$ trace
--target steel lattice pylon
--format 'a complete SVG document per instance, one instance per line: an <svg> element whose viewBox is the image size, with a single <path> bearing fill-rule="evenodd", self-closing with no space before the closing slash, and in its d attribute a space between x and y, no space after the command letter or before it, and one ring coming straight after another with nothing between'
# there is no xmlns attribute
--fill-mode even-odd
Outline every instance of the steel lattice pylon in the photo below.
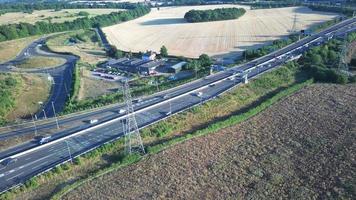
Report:
<svg viewBox="0 0 356 200"><path fill-rule="evenodd" d="M341 51L339 55L339 61L338 66L339 70L349 71L348 70L348 66L346 60L345 60L347 52L348 47L347 40L347 33L345 33L344 36L343 41L344 39L344 44L342 46Z"/></svg>
<svg viewBox="0 0 356 200"><path fill-rule="evenodd" d="M144 147L142 141L138 127L135 116L134 110L133 108L131 95L128 81L126 80L124 84L123 93L124 91L124 98L126 106L126 117L123 121L123 127L125 139L125 145L126 151L130 154L134 152L143 153L145 153Z"/></svg>
<svg viewBox="0 0 356 200"><path fill-rule="evenodd" d="M298 17L297 19L297 15L296 12L293 19L293 23L292 28L290 31L291 33L295 33L298 32L297 27Z"/></svg>

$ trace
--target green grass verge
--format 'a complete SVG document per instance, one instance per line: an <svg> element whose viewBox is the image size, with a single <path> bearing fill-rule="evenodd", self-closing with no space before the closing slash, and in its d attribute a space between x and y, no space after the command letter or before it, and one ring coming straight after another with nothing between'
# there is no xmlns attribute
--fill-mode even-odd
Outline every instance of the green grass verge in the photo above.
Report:
<svg viewBox="0 0 356 200"><path fill-rule="evenodd" d="M81 77L80 74L81 68L83 64L84 63L78 62L77 62L75 67L74 70L72 78L72 89L70 93L70 103L77 98L78 92L79 94L80 85L80 81Z"/></svg>
<svg viewBox="0 0 356 200"><path fill-rule="evenodd" d="M126 166L137 162L149 155L155 154L163 150L172 146L196 137L198 137L217 132L219 130L231 126L235 125L244 121L258 114L282 99L298 91L307 85L311 84L313 80L307 80L307 81L295 84L283 90L271 97L262 102L261 104L243 113L238 115L234 115L225 120L214 123L203 129L194 132L190 134L187 134L177 138L172 139L167 141L147 148L147 153L144 157L137 154L130 155L122 159L121 162L115 163L109 167L105 169L101 170L94 174L84 179L78 181L72 184L65 187L61 190L52 196L52 200L60 199L64 195L87 182L92 180L103 175L119 169Z"/></svg>
<svg viewBox="0 0 356 200"><path fill-rule="evenodd" d="M62 65L66 62L66 60L62 58L58 58L41 56L35 56L37 57L32 57L19 64L16 65L17 68L27 69L40 68L49 68L56 67Z"/></svg>

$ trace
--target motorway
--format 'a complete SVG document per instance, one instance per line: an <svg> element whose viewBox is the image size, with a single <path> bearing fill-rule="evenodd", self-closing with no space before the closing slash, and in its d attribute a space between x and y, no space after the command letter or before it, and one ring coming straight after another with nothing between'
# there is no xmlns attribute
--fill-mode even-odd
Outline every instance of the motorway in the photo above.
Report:
<svg viewBox="0 0 356 200"><path fill-rule="evenodd" d="M72 76L75 65L78 59L76 56L67 54L61 54L52 52L46 48L45 44L46 38L40 38L29 45L18 54L14 59L4 63L0 64L0 72L11 72L11 71L32 73L47 74L51 80L52 84L50 95L49 99L43 103L42 107L36 115L38 118L49 117L53 117L54 115L52 104L53 101L56 112L62 111L66 102L72 82ZM26 59L33 56L44 56L62 58L66 60L66 61L63 65L45 69L20 70L13 66L22 62Z"/></svg>
<svg viewBox="0 0 356 200"><path fill-rule="evenodd" d="M171 110L172 114L180 112L214 98L241 83L242 79L235 73L239 70L244 70L249 79L253 78L264 72L279 66L289 60L294 59L313 46L319 45L326 41L333 36L340 36L347 32L355 30L356 17L342 22L310 37L306 38L275 52L245 64L234 67L226 71L212 75L207 77L152 96L144 99L140 102L134 104L135 113L139 129L147 126L166 118L166 113ZM56 134L53 141L40 146L32 142L34 146L16 153L10 157L17 158L17 162L12 163L7 166L0 166L0 191L4 191L12 187L22 183L30 178L70 159L68 148L74 157L82 154L103 144L117 139L123 136L123 126L122 121L126 116L122 114L118 114L118 108L123 105L106 108L112 112L112 115L99 120L99 124L95 125L85 125L85 127L80 127L74 132L65 132ZM202 98L194 94L199 91L203 93ZM169 98L162 98L166 93Z"/></svg>

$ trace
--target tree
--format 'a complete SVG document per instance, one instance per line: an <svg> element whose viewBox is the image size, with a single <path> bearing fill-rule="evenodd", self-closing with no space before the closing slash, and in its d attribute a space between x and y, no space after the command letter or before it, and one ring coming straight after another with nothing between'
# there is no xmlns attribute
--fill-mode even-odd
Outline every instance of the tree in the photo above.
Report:
<svg viewBox="0 0 356 200"><path fill-rule="evenodd" d="M163 45L160 50L160 55L163 57L167 57L168 56L168 52L167 48Z"/></svg>
<svg viewBox="0 0 356 200"><path fill-rule="evenodd" d="M209 69L210 67L213 63L209 56L207 54L203 54L199 56L199 59L198 59L201 66L201 69L204 70Z"/></svg>
<svg viewBox="0 0 356 200"><path fill-rule="evenodd" d="M85 17L89 16L89 13L85 11L80 11L78 14L78 16L85 16Z"/></svg>
<svg viewBox="0 0 356 200"><path fill-rule="evenodd" d="M323 63L323 61L322 57L318 54L314 54L311 56L311 60L314 65L319 65Z"/></svg>
<svg viewBox="0 0 356 200"><path fill-rule="evenodd" d="M122 57L124 56L124 52L120 50L117 49L116 46L111 45L108 51L107 50L107 55L110 57L115 58L117 59Z"/></svg>
<svg viewBox="0 0 356 200"><path fill-rule="evenodd" d="M197 75L197 73L200 69L200 62L196 60L194 60L185 65L185 69L187 70L191 70L194 71L195 75L196 77Z"/></svg>

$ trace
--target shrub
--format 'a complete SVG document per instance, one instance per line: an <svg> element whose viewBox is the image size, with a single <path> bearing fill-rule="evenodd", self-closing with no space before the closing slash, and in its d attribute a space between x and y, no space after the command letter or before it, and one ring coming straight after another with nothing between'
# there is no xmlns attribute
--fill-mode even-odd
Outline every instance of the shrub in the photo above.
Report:
<svg viewBox="0 0 356 200"><path fill-rule="evenodd" d="M36 179L37 178L33 178L29 179L29 180L25 182L25 187L28 188L33 188L38 187L38 183Z"/></svg>

